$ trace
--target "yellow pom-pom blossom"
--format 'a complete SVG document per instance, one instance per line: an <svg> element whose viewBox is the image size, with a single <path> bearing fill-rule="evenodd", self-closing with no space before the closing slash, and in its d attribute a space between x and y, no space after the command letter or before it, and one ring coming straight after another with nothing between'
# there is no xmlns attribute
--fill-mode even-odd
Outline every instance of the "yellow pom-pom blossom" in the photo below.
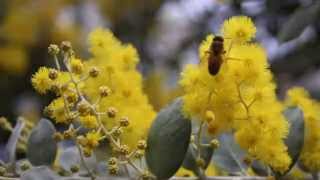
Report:
<svg viewBox="0 0 320 180"><path fill-rule="evenodd" d="M99 144L99 142L102 137L100 133L95 131L92 131L87 133L85 138L86 140L86 147L90 148L91 149L92 149L98 146Z"/></svg>
<svg viewBox="0 0 320 180"><path fill-rule="evenodd" d="M63 98L57 98L50 103L47 108L50 112L51 111L49 115L50 115L51 118L55 119L57 123L66 123L67 121L67 119L65 109Z"/></svg>
<svg viewBox="0 0 320 180"><path fill-rule="evenodd" d="M312 100L308 92L302 88L296 87L289 90L287 94L286 103L289 106L297 106L302 109L304 114L305 128L305 140L303 149L300 158L302 165L312 172L318 172L320 169L320 130L319 132L320 126L320 103L314 100Z"/></svg>
<svg viewBox="0 0 320 180"><path fill-rule="evenodd" d="M184 101L183 109L186 114L202 121L207 120L209 133L215 135L233 129L235 132L235 137L238 143L250 153L250 155L268 164L274 169L280 172L286 171L291 161L287 153L287 148L282 140L288 135L288 125L282 113L283 107L277 100L275 93L275 88L270 71L267 69L268 65L264 49L257 44L253 43L232 43L232 47L223 57L223 63L218 74L213 77L208 71L208 57L207 53L214 37L210 34L199 48L200 61L200 65L187 65L182 74L180 82L185 92L183 97ZM229 33L236 29L229 28L253 28L244 26L243 17L235 17L224 23L223 30ZM225 39L225 49L228 50L231 43L236 37L232 39ZM253 38L254 33L247 37Z"/></svg>
<svg viewBox="0 0 320 180"><path fill-rule="evenodd" d="M106 98L101 99L100 105L99 107L100 111L105 111L110 107L117 108L118 112L115 118L104 117L102 120L105 125L109 128L113 127L118 124L119 117L127 116L131 124L126 129L121 137L123 138L123 143L127 144L130 148L134 148L139 139L145 139L147 133L152 121L155 117L155 113L152 107L149 103L146 96L143 92L142 87L142 79L141 74L137 71L136 66L139 61L139 58L136 50L132 45L123 44L113 36L113 35L109 30L97 29L89 35L89 40L90 52L92 53L93 57L84 63L86 68L94 66L100 68L100 74L95 78L91 78L87 80L84 89L85 94L91 99L99 99L100 95L98 89L102 86L106 86L110 88L112 93Z"/></svg>
<svg viewBox="0 0 320 180"><path fill-rule="evenodd" d="M235 16L237 17L233 17L228 20L225 21L223 25L221 30L224 37L233 39L234 41L239 42L244 42L249 41L253 38L254 38L256 32L256 28L254 24L250 18L245 16Z"/></svg>
<svg viewBox="0 0 320 180"><path fill-rule="evenodd" d="M45 67L40 67L38 71L33 75L31 80L32 84L36 91L37 91L41 94L45 94L49 89L50 91L51 85L52 87L53 82L49 77L49 69Z"/></svg>
<svg viewBox="0 0 320 180"><path fill-rule="evenodd" d="M71 72L75 73L76 74L82 74L83 70L84 70L84 66L81 60L80 59L72 58L70 61Z"/></svg>
<svg viewBox="0 0 320 180"><path fill-rule="evenodd" d="M81 125L87 128L95 128L99 125L98 124L96 117L92 115L86 115L88 116L80 117L80 121Z"/></svg>

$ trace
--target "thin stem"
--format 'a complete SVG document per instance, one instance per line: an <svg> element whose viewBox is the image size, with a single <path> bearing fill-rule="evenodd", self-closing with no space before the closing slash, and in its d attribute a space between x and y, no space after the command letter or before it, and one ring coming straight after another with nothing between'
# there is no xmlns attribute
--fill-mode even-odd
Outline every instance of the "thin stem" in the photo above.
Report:
<svg viewBox="0 0 320 180"><path fill-rule="evenodd" d="M58 70L60 71L61 69L58 59L56 55L54 55L54 58L55 64Z"/></svg>
<svg viewBox="0 0 320 180"><path fill-rule="evenodd" d="M16 177L12 177L0 176L0 180L17 180L21 179L17 177L16 179Z"/></svg>
<svg viewBox="0 0 320 180"><path fill-rule="evenodd" d="M86 163L81 149L79 145L79 144L76 143L77 148L79 152L81 162L84 167L88 173L92 180L96 179L95 178L94 174L92 173Z"/></svg>
<svg viewBox="0 0 320 180"><path fill-rule="evenodd" d="M249 107L246 103L243 97L242 96L240 88L241 83L237 84L236 83L236 87L238 94L239 99L241 104L242 104L246 111L247 116L249 117ZM252 105L251 103L250 107Z"/></svg>

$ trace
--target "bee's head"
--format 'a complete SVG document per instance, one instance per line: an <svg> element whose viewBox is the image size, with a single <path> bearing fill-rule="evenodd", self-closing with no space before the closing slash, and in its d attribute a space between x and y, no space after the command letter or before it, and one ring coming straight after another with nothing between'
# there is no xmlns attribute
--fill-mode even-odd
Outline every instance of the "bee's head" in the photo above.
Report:
<svg viewBox="0 0 320 180"><path fill-rule="evenodd" d="M219 36L215 36L213 40L214 41L218 41L223 42L224 41L223 37Z"/></svg>

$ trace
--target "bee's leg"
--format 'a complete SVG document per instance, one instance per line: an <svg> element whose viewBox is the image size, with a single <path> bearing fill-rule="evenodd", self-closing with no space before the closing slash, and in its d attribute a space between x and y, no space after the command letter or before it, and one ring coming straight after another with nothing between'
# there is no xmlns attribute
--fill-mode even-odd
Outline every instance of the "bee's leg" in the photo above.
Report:
<svg viewBox="0 0 320 180"><path fill-rule="evenodd" d="M226 53L227 53L226 56L228 57L230 53L231 49L233 45L233 41L231 40L230 44Z"/></svg>
<svg viewBox="0 0 320 180"><path fill-rule="evenodd" d="M228 61L230 60L235 61L244 61L245 59L238 58L232 57L226 57L225 60Z"/></svg>

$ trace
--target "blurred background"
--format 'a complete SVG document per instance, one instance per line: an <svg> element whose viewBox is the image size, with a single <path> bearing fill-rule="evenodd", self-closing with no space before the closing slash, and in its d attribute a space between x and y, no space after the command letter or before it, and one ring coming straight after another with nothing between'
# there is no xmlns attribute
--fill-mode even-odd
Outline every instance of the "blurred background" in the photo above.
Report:
<svg viewBox="0 0 320 180"><path fill-rule="evenodd" d="M145 82L145 91L149 96L152 104L157 111L174 97L178 96L181 92L177 84L180 72L186 63L198 63L198 56L197 52L199 44L209 33L219 33L219 27L226 18L235 15L246 15L252 17L257 27L257 41L262 43L267 51L269 61L277 83L279 98L282 98L289 87L297 85L306 87L314 97L320 98L320 37L320 0L314 0L50 0L0 0L0 116L4 116L11 120L13 124L17 116L22 115L31 119L36 119L42 114L41 110L49 101L50 97L41 96L36 93L31 86L30 79L33 73L42 65L52 66L53 62L47 54L47 46L52 43L59 43L64 40L71 41L78 56L84 59L91 56L87 51L87 34L96 27L110 28L120 40L127 43L132 43L138 50L141 62L138 69L143 73ZM6 139L6 135L0 134L0 139Z"/></svg>

